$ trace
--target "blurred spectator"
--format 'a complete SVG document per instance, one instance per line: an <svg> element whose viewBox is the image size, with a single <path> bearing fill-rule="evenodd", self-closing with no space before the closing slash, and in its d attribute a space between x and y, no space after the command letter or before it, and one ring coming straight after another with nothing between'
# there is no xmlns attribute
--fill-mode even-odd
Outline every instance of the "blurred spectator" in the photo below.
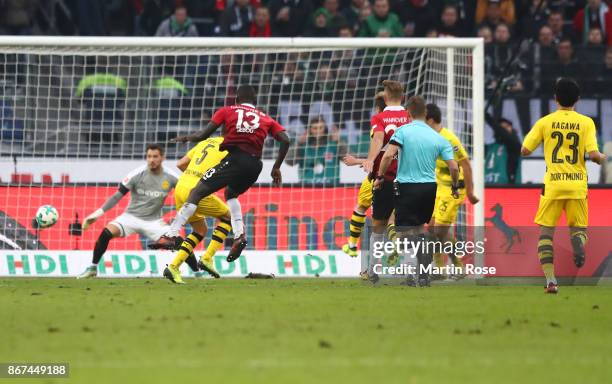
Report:
<svg viewBox="0 0 612 384"><path fill-rule="evenodd" d="M311 18L312 6L311 0L270 0L268 5L271 14L273 34L280 36L292 37L302 35Z"/></svg>
<svg viewBox="0 0 612 384"><path fill-rule="evenodd" d="M517 20L518 20L516 28L518 33L520 33L522 37L529 38L536 38L542 26L546 24L550 14L550 10L548 8L547 0L528 0L529 5L524 12Z"/></svg>
<svg viewBox="0 0 612 384"><path fill-rule="evenodd" d="M186 7L180 6L175 9L174 14L161 23L158 28L155 35L162 37L189 37L198 36L198 32L196 28L193 24L191 18L188 17Z"/></svg>
<svg viewBox="0 0 612 384"><path fill-rule="evenodd" d="M536 38L541 27L546 24L550 15L550 11L548 8L547 0L530 0L530 4L524 15L522 15L520 20L516 27L521 36L527 38Z"/></svg>
<svg viewBox="0 0 612 384"><path fill-rule="evenodd" d="M352 30L353 36L358 30L361 22L360 15L361 10L364 6L367 0L351 0L351 4L341 10L341 14L344 18L345 22Z"/></svg>
<svg viewBox="0 0 612 384"><path fill-rule="evenodd" d="M432 1L428 0L398 0L394 5L393 10L398 16L403 27L404 31L403 35L407 37L424 37L428 30L434 25L436 25L439 15Z"/></svg>
<svg viewBox="0 0 612 384"><path fill-rule="evenodd" d="M538 33L538 37L537 40L540 47L545 47L553 49L555 44L553 31L551 29L548 25L543 25L540 29Z"/></svg>
<svg viewBox="0 0 612 384"><path fill-rule="evenodd" d="M556 56L552 61L546 64L543 64L542 79L542 86L541 91L548 94L552 91L555 80L560 77L570 77L576 79L580 84L583 73L582 68L574 54L574 49L571 39L565 38L557 45ZM581 83L581 89L585 89L584 88Z"/></svg>
<svg viewBox="0 0 612 384"><path fill-rule="evenodd" d="M567 38L572 39L573 35L570 27L565 25L564 22L563 15L561 11L556 10L551 12L548 19L547 24L550 28L553 34L555 44L558 44L562 39Z"/></svg>
<svg viewBox="0 0 612 384"><path fill-rule="evenodd" d="M272 33L270 22L270 14L268 8L262 6L256 9L254 19L250 27L249 37L271 37Z"/></svg>
<svg viewBox="0 0 612 384"><path fill-rule="evenodd" d="M604 35L600 29L595 27L590 29L587 43L582 45L579 49L577 56L583 67L588 68L584 73L583 82L584 80L584 91L587 92L598 88L597 82L601 69L604 65L604 58L606 50L606 46L604 43Z"/></svg>
<svg viewBox="0 0 612 384"><path fill-rule="evenodd" d="M437 32L439 31L434 28L427 30L425 37L430 38L435 38L440 37L439 33Z"/></svg>
<svg viewBox="0 0 612 384"><path fill-rule="evenodd" d="M477 33L477 37L480 37L484 39L484 41L485 45L489 44L493 42L493 35L491 30L489 26L483 25L478 28Z"/></svg>
<svg viewBox="0 0 612 384"><path fill-rule="evenodd" d="M505 23L501 23L496 27L492 44L485 48L485 63L487 82L487 87L491 89L495 88L500 80L505 82L505 89L514 92L522 91L524 88L523 82L524 70L520 55L514 58L508 73L503 73L508 61L512 58L514 53L511 41L511 34L509 26Z"/></svg>
<svg viewBox="0 0 612 384"><path fill-rule="evenodd" d="M134 0L133 5L136 15L136 28L137 34L150 36L155 35L158 28L165 18L172 14L174 7L174 0L142 0L142 2Z"/></svg>
<svg viewBox="0 0 612 384"><path fill-rule="evenodd" d="M315 11L310 24L304 33L305 36L312 37L329 37L333 36L333 32L328 23L329 18L327 12L324 8L320 8Z"/></svg>
<svg viewBox="0 0 612 384"><path fill-rule="evenodd" d="M610 12L608 5L600 0L587 0L587 4L584 8L579 10L574 17L573 22L574 29L579 41L586 43L589 37L589 31L594 28L598 28L602 31L606 31L606 35L605 40L608 45L612 45L612 12Z"/></svg>
<svg viewBox="0 0 612 384"><path fill-rule="evenodd" d="M488 25L493 31L499 23L503 22L509 25L513 25L515 22L515 15L514 0L478 0L475 19L476 24L481 24Z"/></svg>
<svg viewBox="0 0 612 384"><path fill-rule="evenodd" d="M254 12L249 0L235 0L233 6L225 9L221 15L219 23L219 33L221 36L234 37L244 37L249 35Z"/></svg>
<svg viewBox="0 0 612 384"><path fill-rule="evenodd" d="M299 165L300 182L310 184L320 184L335 185L340 182L340 161L348 152L345 144L340 141L337 133L330 133L325 120L319 116L310 121L307 132L298 139L296 145L292 146L286 161L289 165Z"/></svg>
<svg viewBox="0 0 612 384"><path fill-rule="evenodd" d="M512 122L504 118L496 118L486 112L485 117L486 122L494 130L495 143L485 145L485 182L489 184L511 184L520 183L520 158L521 142L516 131L513 126Z"/></svg>
<svg viewBox="0 0 612 384"><path fill-rule="evenodd" d="M353 27L352 29L352 27L348 25L343 25L345 26L341 26L338 32L338 37L343 38L350 38L354 37Z"/></svg>
<svg viewBox="0 0 612 384"><path fill-rule="evenodd" d="M612 89L612 47L608 47L605 53L604 59L604 63L600 70L600 72L593 90L596 93L600 94L609 95L610 89Z"/></svg>
<svg viewBox="0 0 612 384"><path fill-rule="evenodd" d="M398 17L395 13L390 12L389 0L376 0L373 9L373 14L368 17L362 25L359 32L359 37L403 37L403 30Z"/></svg>
<svg viewBox="0 0 612 384"><path fill-rule="evenodd" d="M437 28L437 32L438 36L443 37L459 37L466 36L467 34L462 24L462 20L460 20L458 10L456 6L452 5L446 5L443 9L440 18L440 22Z"/></svg>
<svg viewBox="0 0 612 384"><path fill-rule="evenodd" d="M540 89L542 72L543 67L554 60L556 56L553 33L549 26L543 25L539 31L537 41L532 46L530 57L530 66L532 69L532 76L528 81L527 88L534 90Z"/></svg>
<svg viewBox="0 0 612 384"><path fill-rule="evenodd" d="M0 35L27 35L32 34L32 29L34 22L35 13L39 5L38 0L0 0Z"/></svg>
<svg viewBox="0 0 612 384"><path fill-rule="evenodd" d="M346 22L342 14L338 11L339 4L339 0L324 0L322 9L324 9L326 13L327 19L327 25L333 36L337 35L339 28Z"/></svg>

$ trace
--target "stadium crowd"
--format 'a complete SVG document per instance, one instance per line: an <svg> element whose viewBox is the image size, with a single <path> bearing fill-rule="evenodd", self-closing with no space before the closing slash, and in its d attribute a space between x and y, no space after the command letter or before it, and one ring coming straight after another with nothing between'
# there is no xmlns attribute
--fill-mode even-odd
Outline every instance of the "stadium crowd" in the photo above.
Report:
<svg viewBox="0 0 612 384"><path fill-rule="evenodd" d="M480 36L486 40L487 87L494 88L503 72L508 58L515 56L509 76L503 79L509 92L549 92L553 80L560 76L570 76L581 79L584 92L602 95L612 84L612 13L606 0L478 0L470 1L448 0L159 0L50 0L0 0L0 34L61 34L94 36L117 35L159 36L220 36L243 37L297 36L320 37L459 37Z"/></svg>

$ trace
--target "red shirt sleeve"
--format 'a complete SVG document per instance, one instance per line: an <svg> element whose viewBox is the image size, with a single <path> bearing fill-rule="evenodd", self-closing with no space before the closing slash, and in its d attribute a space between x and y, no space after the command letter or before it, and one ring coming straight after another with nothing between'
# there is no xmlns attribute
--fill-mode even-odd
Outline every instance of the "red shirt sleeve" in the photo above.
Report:
<svg viewBox="0 0 612 384"><path fill-rule="evenodd" d="M372 134L375 132L385 132L384 126L378 117L379 116L373 116L371 119L370 123Z"/></svg>
<svg viewBox="0 0 612 384"><path fill-rule="evenodd" d="M281 132L285 131L284 127L277 122L276 120L272 119L271 120L271 126L269 132L270 136L275 137Z"/></svg>
<svg viewBox="0 0 612 384"><path fill-rule="evenodd" d="M224 123L226 115L227 107L223 107L216 111L213 116L212 115L211 121L217 125L221 125Z"/></svg>

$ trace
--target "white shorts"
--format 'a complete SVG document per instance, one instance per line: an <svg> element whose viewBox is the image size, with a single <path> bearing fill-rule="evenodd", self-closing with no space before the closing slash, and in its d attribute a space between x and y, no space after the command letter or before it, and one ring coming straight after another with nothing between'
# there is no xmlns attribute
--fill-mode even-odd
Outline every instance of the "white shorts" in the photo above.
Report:
<svg viewBox="0 0 612 384"><path fill-rule="evenodd" d="M144 220L127 213L124 213L113 220L109 223L120 229L121 237L125 237L135 233L141 234L152 240L157 240L169 230L169 225L161 219L149 221Z"/></svg>

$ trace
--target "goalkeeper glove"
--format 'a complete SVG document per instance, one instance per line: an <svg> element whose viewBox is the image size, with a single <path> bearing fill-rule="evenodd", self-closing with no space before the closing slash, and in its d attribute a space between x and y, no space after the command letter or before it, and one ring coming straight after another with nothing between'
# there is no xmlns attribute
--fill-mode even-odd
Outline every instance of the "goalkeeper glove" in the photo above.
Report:
<svg viewBox="0 0 612 384"><path fill-rule="evenodd" d="M100 208L98 208L98 209L85 218L84 222L83 223L83 230L85 230L92 224L100 217L104 214L104 211Z"/></svg>

